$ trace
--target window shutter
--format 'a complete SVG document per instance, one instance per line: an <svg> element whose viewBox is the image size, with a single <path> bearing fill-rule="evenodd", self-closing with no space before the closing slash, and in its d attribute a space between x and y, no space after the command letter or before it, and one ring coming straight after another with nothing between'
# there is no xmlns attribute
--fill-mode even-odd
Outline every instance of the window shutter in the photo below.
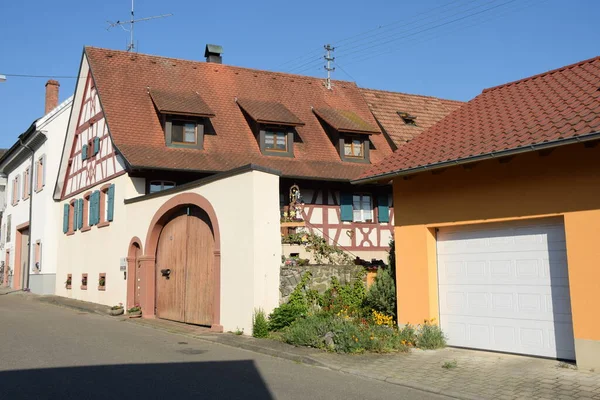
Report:
<svg viewBox="0 0 600 400"><path fill-rule="evenodd" d="M94 193L90 194L88 202L88 224L89 226L93 226L94 224Z"/></svg>
<svg viewBox="0 0 600 400"><path fill-rule="evenodd" d="M65 204L63 208L63 233L67 233L68 232L69 222L69 204Z"/></svg>
<svg viewBox="0 0 600 400"><path fill-rule="evenodd" d="M78 200L76 199L73 204L73 218L72 225L73 231L77 231L78 228L79 214Z"/></svg>
<svg viewBox="0 0 600 400"><path fill-rule="evenodd" d="M380 223L387 222L389 222L389 210L388 195L386 194L381 194L377 196L378 212L378 219Z"/></svg>
<svg viewBox="0 0 600 400"><path fill-rule="evenodd" d="M80 230L83 226L83 219L84 215L83 210L84 201L83 199L79 199L78 201L77 199L77 205L79 210L78 213L78 219L77 224L78 222L78 227Z"/></svg>
<svg viewBox="0 0 600 400"><path fill-rule="evenodd" d="M100 221L100 193L99 191L95 191L93 195L94 195L95 200L94 201L95 205L94 208L94 224L98 224Z"/></svg>
<svg viewBox="0 0 600 400"><path fill-rule="evenodd" d="M88 151L88 147L87 145L83 145L82 148L82 154L81 152L82 161L85 161L87 158Z"/></svg>
<svg viewBox="0 0 600 400"><path fill-rule="evenodd" d="M341 211L341 221L353 221L353 216L352 193L345 193L341 192L340 197L341 207L340 205Z"/></svg>
<svg viewBox="0 0 600 400"><path fill-rule="evenodd" d="M107 218L108 222L113 220L114 210L114 202L115 190L115 186L116 185L112 184L111 185L108 189L107 193L108 197L107 206Z"/></svg>
<svg viewBox="0 0 600 400"><path fill-rule="evenodd" d="M46 182L46 157L44 154L41 158L42 166L42 187L45 186Z"/></svg>
<svg viewBox="0 0 600 400"><path fill-rule="evenodd" d="M100 149L100 139L99 137L95 137L94 139L93 146L93 153L94 155L98 154L98 153Z"/></svg>

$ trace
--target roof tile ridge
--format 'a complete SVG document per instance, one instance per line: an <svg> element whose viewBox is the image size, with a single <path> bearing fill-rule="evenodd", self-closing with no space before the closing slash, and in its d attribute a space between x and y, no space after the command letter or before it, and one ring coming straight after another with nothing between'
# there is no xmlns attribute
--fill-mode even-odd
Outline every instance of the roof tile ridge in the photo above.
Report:
<svg viewBox="0 0 600 400"><path fill-rule="evenodd" d="M534 75L513 81L509 82L499 85L484 89L482 93L502 88L524 82L529 81L542 77L566 70L581 66L585 64L589 64L594 62L600 60L600 55L595 57L584 60L568 65L557 68L544 72Z"/></svg>
<svg viewBox="0 0 600 400"><path fill-rule="evenodd" d="M459 100L449 99L435 96L425 95L410 93L394 91L379 89L377 89L360 87L358 88L362 91L369 91L385 93L394 94L398 94L413 97L429 98L429 99L449 101L461 103L466 103L465 101Z"/></svg>
<svg viewBox="0 0 600 400"><path fill-rule="evenodd" d="M215 66L243 70L252 73L259 73L273 75L277 75L285 77L292 77L298 79L304 79L313 81L316 80L318 81L323 79L311 76L262 69L239 66L228 64L221 64L209 63L199 60L192 60L175 57L169 57L158 55L143 53L133 53L122 50L117 50L92 46L85 46L85 49L91 49L109 52L115 52L122 55L133 54L137 56L162 59L164 60L177 61L193 64L197 64L211 66ZM335 79L331 82L337 82L346 84L350 84L358 88L355 82L344 80L337 80Z"/></svg>

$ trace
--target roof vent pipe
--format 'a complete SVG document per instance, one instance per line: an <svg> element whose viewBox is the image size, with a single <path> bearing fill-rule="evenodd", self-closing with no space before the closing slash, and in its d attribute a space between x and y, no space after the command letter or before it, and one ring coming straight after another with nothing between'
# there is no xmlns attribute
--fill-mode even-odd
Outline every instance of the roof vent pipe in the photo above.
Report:
<svg viewBox="0 0 600 400"><path fill-rule="evenodd" d="M204 55L206 59L207 62L222 64L222 56L223 50L222 46L218 45L211 44L207 44L205 49L205 53Z"/></svg>

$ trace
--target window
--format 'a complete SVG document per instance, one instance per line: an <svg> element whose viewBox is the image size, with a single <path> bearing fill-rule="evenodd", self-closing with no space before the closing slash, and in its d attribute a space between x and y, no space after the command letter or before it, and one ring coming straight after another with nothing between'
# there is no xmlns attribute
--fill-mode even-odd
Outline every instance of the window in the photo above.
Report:
<svg viewBox="0 0 600 400"><path fill-rule="evenodd" d="M373 222L373 214L372 199L370 195L366 194L353 194L353 222Z"/></svg>
<svg viewBox="0 0 600 400"><path fill-rule="evenodd" d="M416 116L413 116L405 112L398 111L398 115L402 118L403 122L407 125L413 126L417 126L416 121L415 123Z"/></svg>
<svg viewBox="0 0 600 400"><path fill-rule="evenodd" d="M259 138L261 153L268 155L272 155L288 157L293 157L293 150L294 132L291 128L281 127L266 127L259 131Z"/></svg>
<svg viewBox="0 0 600 400"><path fill-rule="evenodd" d="M83 290L87 290L88 279L88 275L89 274L86 273L82 274L81 282L81 286L80 289Z"/></svg>
<svg viewBox="0 0 600 400"><path fill-rule="evenodd" d="M20 192L20 176L17 175L13 180L12 191L12 205L14 206L19 202Z"/></svg>
<svg viewBox="0 0 600 400"><path fill-rule="evenodd" d="M45 155L43 155L37 160L36 164L36 168L35 191L38 192L42 190L45 185Z"/></svg>
<svg viewBox="0 0 600 400"><path fill-rule="evenodd" d="M201 118L196 119L190 118L172 118L167 117L165 123L165 132L166 144L171 147L188 147L200 149L203 149L204 125L204 120Z"/></svg>
<svg viewBox="0 0 600 400"><path fill-rule="evenodd" d="M349 137L344 139L344 156L349 157L364 158L364 143L361 139L353 137Z"/></svg>
<svg viewBox="0 0 600 400"><path fill-rule="evenodd" d="M105 291L106 287L106 273L100 273L99 275L98 286L98 290L101 291Z"/></svg>
<svg viewBox="0 0 600 400"><path fill-rule="evenodd" d="M100 190L99 197L99 220L98 227L103 227L108 225L113 220L114 210L114 202L115 184L108 184L103 186Z"/></svg>
<svg viewBox="0 0 600 400"><path fill-rule="evenodd" d="M197 144L197 125L191 122L177 121L172 121L172 143L189 144Z"/></svg>
<svg viewBox="0 0 600 400"><path fill-rule="evenodd" d="M169 189L170 189L176 186L175 182L169 181L151 181L149 187L149 193L154 193Z"/></svg>
<svg viewBox="0 0 600 400"><path fill-rule="evenodd" d="M280 151L287 152L287 136L285 132L264 131L264 140L265 144L264 148L269 151Z"/></svg>
<svg viewBox="0 0 600 400"><path fill-rule="evenodd" d="M29 188L30 180L29 178L30 170L28 167L23 173L23 199L25 200L29 198L30 192Z"/></svg>
<svg viewBox="0 0 600 400"><path fill-rule="evenodd" d="M90 209L90 197L92 193L93 192L87 192L83 197L82 202L82 204L81 209L82 207L81 216L81 223L82 221L81 231L84 232L90 230L90 225L89 221L90 221L89 215Z"/></svg>
<svg viewBox="0 0 600 400"><path fill-rule="evenodd" d="M65 283L65 288L67 289L71 289L72 287L72 274L68 274Z"/></svg>
<svg viewBox="0 0 600 400"><path fill-rule="evenodd" d="M11 215L9 215L7 216L6 233L6 241L7 243L11 241Z"/></svg>

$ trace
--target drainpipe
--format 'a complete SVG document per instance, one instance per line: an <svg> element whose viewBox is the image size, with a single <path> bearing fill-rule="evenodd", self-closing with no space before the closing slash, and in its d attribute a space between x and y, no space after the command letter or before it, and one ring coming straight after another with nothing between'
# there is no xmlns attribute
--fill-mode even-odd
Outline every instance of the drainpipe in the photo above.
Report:
<svg viewBox="0 0 600 400"><path fill-rule="evenodd" d="M29 227L28 250L28 259L27 272L25 278L24 290L29 290L30 273L31 265L31 260L32 256L31 252L32 224L32 216L33 196L34 192L33 187L34 165L34 150L23 142L22 135L19 138L19 144L24 148L30 151L31 157L31 163L29 177Z"/></svg>

